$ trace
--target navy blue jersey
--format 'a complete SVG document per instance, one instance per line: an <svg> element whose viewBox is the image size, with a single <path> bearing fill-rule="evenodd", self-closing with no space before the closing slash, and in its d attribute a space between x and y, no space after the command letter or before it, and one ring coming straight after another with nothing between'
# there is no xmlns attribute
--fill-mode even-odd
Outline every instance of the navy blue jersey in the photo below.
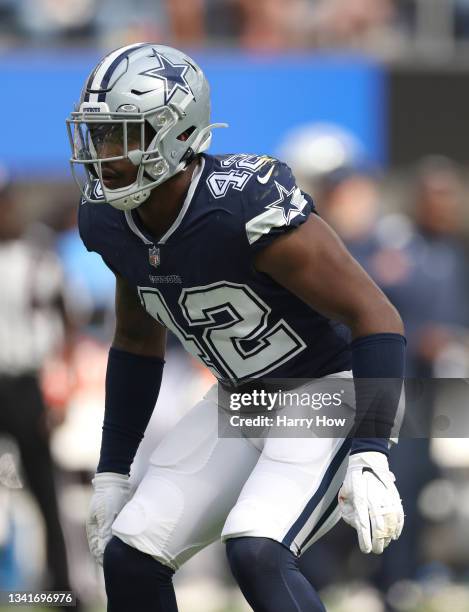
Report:
<svg viewBox="0 0 469 612"><path fill-rule="evenodd" d="M315 209L311 198L299 189L288 166L270 157L243 154L214 156L204 154L179 215L167 232L160 238L152 237L142 225L136 211L121 212L109 205L92 204L82 201L79 213L80 234L87 248L100 254L107 265L136 288L145 309L162 324L176 335L189 352L209 367L218 378L235 382L262 376L282 378L320 377L350 368L350 354L346 330L317 312L265 274L256 271L252 262L256 253L281 235L301 225ZM98 182L95 186L95 197L100 187Z"/></svg>

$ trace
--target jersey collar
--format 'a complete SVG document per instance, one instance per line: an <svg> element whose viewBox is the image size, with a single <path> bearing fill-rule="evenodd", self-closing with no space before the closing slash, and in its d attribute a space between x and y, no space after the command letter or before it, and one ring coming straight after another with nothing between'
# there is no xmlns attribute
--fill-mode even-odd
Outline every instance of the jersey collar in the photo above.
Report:
<svg viewBox="0 0 469 612"><path fill-rule="evenodd" d="M132 210L125 211L125 217L130 230L141 240L147 245L156 244L165 244L171 235L177 230L185 216L199 184L205 165L205 157L201 156L199 165L195 168L188 191L180 211L174 222L162 236L157 240L149 235L142 225L137 214L134 215Z"/></svg>

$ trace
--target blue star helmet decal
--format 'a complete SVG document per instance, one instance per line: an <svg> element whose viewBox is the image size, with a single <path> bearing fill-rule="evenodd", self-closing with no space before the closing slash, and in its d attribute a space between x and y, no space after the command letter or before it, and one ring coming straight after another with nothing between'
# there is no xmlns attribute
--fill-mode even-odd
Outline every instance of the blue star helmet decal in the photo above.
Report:
<svg viewBox="0 0 469 612"><path fill-rule="evenodd" d="M185 77L186 73L189 69L190 65L186 63L182 64L174 64L167 58L155 52L153 56L158 62L158 67L139 73L143 76L147 76L159 79L164 82L165 92L165 105L167 105L176 92L179 90L194 97L194 95Z"/></svg>
<svg viewBox="0 0 469 612"><path fill-rule="evenodd" d="M303 209L305 207L306 201L299 188L295 185L288 191L284 186L275 181L274 181L279 197L272 203L266 206L267 209L277 209L282 212L285 224L289 224L293 218L299 215L304 216Z"/></svg>

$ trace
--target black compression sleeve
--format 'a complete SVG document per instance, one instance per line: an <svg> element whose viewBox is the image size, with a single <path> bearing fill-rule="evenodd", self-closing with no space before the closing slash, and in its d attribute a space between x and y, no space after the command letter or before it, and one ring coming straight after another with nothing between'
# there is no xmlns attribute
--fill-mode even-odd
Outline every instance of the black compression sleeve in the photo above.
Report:
<svg viewBox="0 0 469 612"><path fill-rule="evenodd" d="M156 403L161 383L164 360L157 357L144 356L131 353L111 347L109 353L106 376L106 397L100 458L97 472L114 472L127 475L130 471L130 467L149 421Z"/></svg>

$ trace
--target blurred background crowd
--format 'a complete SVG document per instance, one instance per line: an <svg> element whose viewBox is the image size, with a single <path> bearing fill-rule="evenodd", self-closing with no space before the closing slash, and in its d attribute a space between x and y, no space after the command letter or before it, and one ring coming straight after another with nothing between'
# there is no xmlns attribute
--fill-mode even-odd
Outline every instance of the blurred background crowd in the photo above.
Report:
<svg viewBox="0 0 469 612"><path fill-rule="evenodd" d="M214 95L214 120L227 120L233 128L215 136L211 152L271 153L289 162L302 188L313 196L320 214L333 226L356 257L397 306L407 327L409 377L469 379L469 184L467 179L469 166L469 0L79 0L0 0L0 72L2 79L0 158L0 590L74 589L81 610L103 611L103 579L88 553L84 525L99 448L107 351L113 330L113 277L96 254L89 254L81 244L76 225L77 189L70 179L64 119L78 97L85 76L104 52L141 39L178 46L195 56L206 69ZM380 557L366 557L359 552L354 531L341 524L303 555L303 570L318 587L330 612L461 612L469 610L469 438L444 438L437 429L432 437L403 438L391 455L407 517L403 536ZM133 468L132 479L140 480L152 447L214 381L171 338L162 394ZM228 574L221 547L216 544L188 563L175 578L181 612L242 612L249 610ZM449 394L434 393L420 417L430 428Z"/></svg>
<svg viewBox="0 0 469 612"><path fill-rule="evenodd" d="M381 54L396 56L404 54L412 47L425 49L432 47L449 52L456 44L466 42L469 35L469 3L465 0L291 0L287 3L282 0L194 0L189 3L182 0L136 0L131 3L121 0L0 0L0 41L5 46L28 44L42 45L57 44L92 44L116 46L130 40L170 41L173 45L210 46L218 45L270 51L287 49L350 46L362 48Z"/></svg>

